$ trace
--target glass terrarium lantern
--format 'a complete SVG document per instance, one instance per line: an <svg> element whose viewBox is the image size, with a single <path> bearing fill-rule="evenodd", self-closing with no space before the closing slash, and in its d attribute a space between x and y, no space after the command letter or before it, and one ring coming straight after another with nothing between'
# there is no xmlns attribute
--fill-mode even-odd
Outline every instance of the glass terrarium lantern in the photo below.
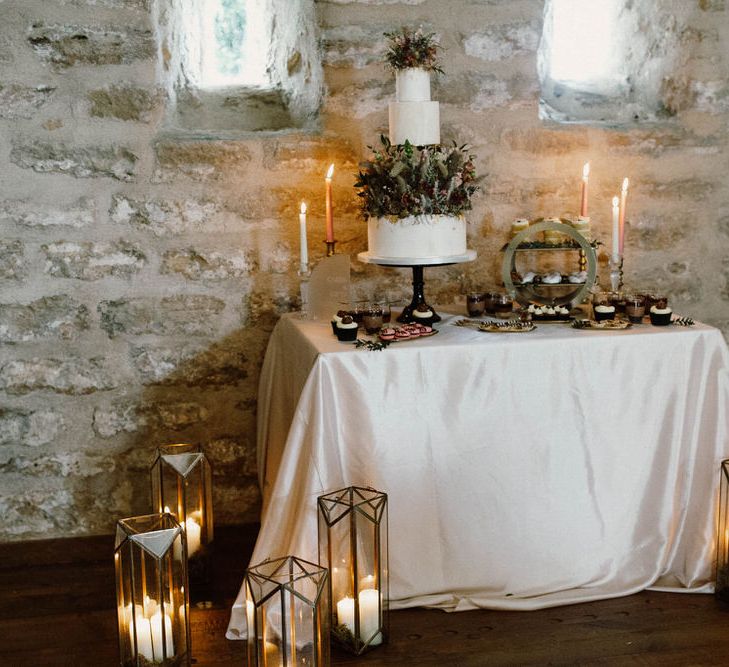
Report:
<svg viewBox="0 0 729 667"><path fill-rule="evenodd" d="M173 444L159 447L151 472L153 501L156 511L161 512L169 512L175 515L186 534L188 565L189 574L194 596L198 585L208 583L210 576L210 551L213 540L213 516L210 466L200 446L187 444Z"/></svg>
<svg viewBox="0 0 729 667"><path fill-rule="evenodd" d="M387 609L389 593L387 526L387 495L369 488L351 487L318 497L319 521L319 560L330 568L332 637L338 643L355 654L360 654L386 641L388 632L388 616Z"/></svg>
<svg viewBox="0 0 729 667"><path fill-rule="evenodd" d="M716 572L715 595L717 599L729 603L729 459L721 462L720 493L718 515L718 526L716 548Z"/></svg>
<svg viewBox="0 0 729 667"><path fill-rule="evenodd" d="M248 569L245 576L248 654L248 664L252 667L325 667L329 665L329 618L328 573L325 567L291 556L265 561Z"/></svg>
<svg viewBox="0 0 729 667"><path fill-rule="evenodd" d="M115 561L120 661L121 666L144 667L148 665L182 666L191 664L186 562L183 557L185 537L180 525L171 514L153 514L123 519L117 523L115 546Z"/></svg>

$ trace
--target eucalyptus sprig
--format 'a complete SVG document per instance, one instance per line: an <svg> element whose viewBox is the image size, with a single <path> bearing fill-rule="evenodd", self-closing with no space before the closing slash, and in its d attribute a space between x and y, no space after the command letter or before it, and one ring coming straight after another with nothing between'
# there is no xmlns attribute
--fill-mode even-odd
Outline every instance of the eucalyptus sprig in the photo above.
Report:
<svg viewBox="0 0 729 667"><path fill-rule="evenodd" d="M385 349L390 345L390 341L386 341L382 340L378 341L373 341L365 339L357 339L355 343L355 348L364 348L369 351L381 351Z"/></svg>
<svg viewBox="0 0 729 667"><path fill-rule="evenodd" d="M365 220L371 217L385 217L404 218L417 215L445 215L458 216L471 209L471 197L479 189L474 162L475 157L469 154L465 145L459 147L455 143L450 147L435 145L416 147L407 142L401 145L392 144L384 134L381 138L382 147L378 150L373 149L373 157L361 163L355 186L361 199L362 212Z"/></svg>
<svg viewBox="0 0 729 667"><path fill-rule="evenodd" d="M383 33L390 41L385 57L389 67L394 70L400 70L410 68L419 68L429 71L443 73L437 55L439 46L435 39L435 33L425 33L420 29L413 31L403 26L399 31Z"/></svg>

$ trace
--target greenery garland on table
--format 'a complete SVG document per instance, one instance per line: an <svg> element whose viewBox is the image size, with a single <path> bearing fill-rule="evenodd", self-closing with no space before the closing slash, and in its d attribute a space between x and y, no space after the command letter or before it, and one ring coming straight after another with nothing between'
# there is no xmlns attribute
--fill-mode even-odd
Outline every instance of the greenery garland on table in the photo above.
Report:
<svg viewBox="0 0 729 667"><path fill-rule="evenodd" d="M473 161L475 157L469 154L465 145L448 147L437 145L416 147L407 142L401 145L394 145L383 135L381 141L383 147L379 150L369 147L374 153L371 159L361 163L355 186L361 199L362 212L365 219L383 217L404 218L417 215L440 215L459 216L472 208L471 197L479 188Z"/></svg>
<svg viewBox="0 0 729 667"><path fill-rule="evenodd" d="M412 31L403 26L399 31L383 33L390 41L385 57L388 66L395 71L410 68L418 68L439 73L443 73L437 57L437 51L439 46L435 40L435 33L423 33L422 29Z"/></svg>

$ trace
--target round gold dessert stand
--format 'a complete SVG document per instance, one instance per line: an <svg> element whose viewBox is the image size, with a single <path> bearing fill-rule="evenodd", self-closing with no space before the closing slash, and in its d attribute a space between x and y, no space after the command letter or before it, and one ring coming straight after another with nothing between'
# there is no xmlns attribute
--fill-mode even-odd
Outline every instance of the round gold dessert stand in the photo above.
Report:
<svg viewBox="0 0 729 667"><path fill-rule="evenodd" d="M558 305L570 303L574 305L580 304L594 285L597 273L597 257L595 249L583 235L568 224L549 221L532 224L526 229L515 235L505 248L502 266L502 277L505 288L511 297L524 306L533 302ZM516 270L516 260L519 252L553 252L574 251L580 251L579 268L588 272L585 283L578 284L566 283L549 284L541 283L514 283L512 275ZM572 239L577 244L567 243L552 244L531 242L526 239L548 230L556 231ZM556 291L562 292L555 296L550 296Z"/></svg>
<svg viewBox="0 0 729 667"><path fill-rule="evenodd" d="M458 255L418 259L397 258L377 256L367 252L362 252L357 255L358 260L364 263L381 265L396 268L412 268L413 274L413 297L411 303L405 307L397 320L403 323L415 322L413 312L420 304L426 304L434 314L433 322L439 322L441 318L432 306L427 304L424 293L424 275L423 271L425 267L444 266L472 261L476 259L477 254L475 250L467 250L464 254Z"/></svg>

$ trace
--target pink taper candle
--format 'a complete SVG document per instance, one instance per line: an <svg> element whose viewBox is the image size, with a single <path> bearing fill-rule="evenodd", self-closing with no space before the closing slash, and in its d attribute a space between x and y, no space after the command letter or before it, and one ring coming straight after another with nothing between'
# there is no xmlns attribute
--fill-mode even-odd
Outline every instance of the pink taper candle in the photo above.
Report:
<svg viewBox="0 0 729 667"><path fill-rule="evenodd" d="M626 205L627 194L629 182L629 180L626 176L623 181L622 186L620 201L619 226L619 251L621 256L623 255L624 243L624 229Z"/></svg>
<svg viewBox="0 0 729 667"><path fill-rule="evenodd" d="M333 223L333 214L332 191L332 177L334 169L334 164L331 164L325 178L326 188L326 242L334 242Z"/></svg>
<svg viewBox="0 0 729 667"><path fill-rule="evenodd" d="M580 217L586 217L588 213L588 181L589 177L590 165L588 161L583 167L581 196Z"/></svg>

